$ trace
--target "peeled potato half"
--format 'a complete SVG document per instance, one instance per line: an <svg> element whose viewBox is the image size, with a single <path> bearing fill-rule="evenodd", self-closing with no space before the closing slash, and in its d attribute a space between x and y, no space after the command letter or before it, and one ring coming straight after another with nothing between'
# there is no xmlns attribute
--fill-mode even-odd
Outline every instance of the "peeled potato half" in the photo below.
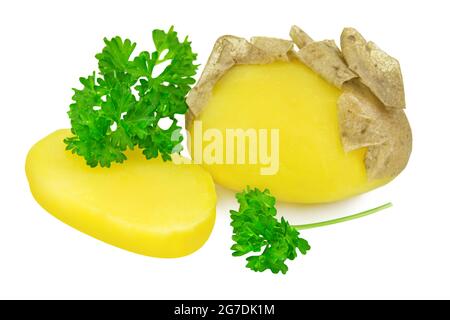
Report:
<svg viewBox="0 0 450 320"><path fill-rule="evenodd" d="M349 28L344 29L341 40L342 52L332 40L314 41L299 28L294 26L291 30L291 40L257 37L248 40L232 36L223 36L217 40L200 79L188 96L189 112L187 116L187 127L191 137L190 149L194 160L199 153L207 157L217 139L222 139L223 160L199 161L211 174L217 183L234 190L242 190L247 186L267 188L281 201L304 203L323 203L337 201L366 192L387 183L397 176L407 164L411 150L411 131L403 109L405 104L402 78L398 62L370 42L366 42L356 30ZM229 138L230 129L243 129L245 142L245 162L238 163L236 154L227 158L227 142L235 141L233 152L238 153L237 141ZM261 146L265 141L258 140L261 130L267 130L269 138L265 146L270 156L263 161L260 156ZM270 140L272 130L278 130L277 145ZM250 149L251 141L257 141L258 149ZM272 166L277 169L267 175L267 169ZM251 158L259 160L252 163ZM251 129L257 134L251 135Z"/></svg>
<svg viewBox="0 0 450 320"><path fill-rule="evenodd" d="M46 137L33 146L28 155L26 162L26 172L32 193L39 204L50 213L60 220L83 232L108 243L133 252L149 256L170 258L185 256L199 249L207 240L212 230L215 220L216 193L211 176L199 165L177 164L159 159L146 160L139 150L127 152L128 161L124 164L114 165L110 168L91 168L85 164L84 159L65 150L63 139L71 135L69 130L59 130Z"/></svg>

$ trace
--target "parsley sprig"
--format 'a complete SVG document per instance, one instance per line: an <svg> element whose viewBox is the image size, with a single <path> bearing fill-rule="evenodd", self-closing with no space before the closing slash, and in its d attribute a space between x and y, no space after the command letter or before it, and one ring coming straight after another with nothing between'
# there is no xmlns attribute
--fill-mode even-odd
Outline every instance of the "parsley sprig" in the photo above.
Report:
<svg viewBox="0 0 450 320"><path fill-rule="evenodd" d="M170 160L172 153L181 151L181 127L177 125L176 114L184 114L187 110L185 96L195 82L194 77L198 66L193 63L197 55L192 51L190 43L187 38L180 42L172 26L168 31L156 30L152 33L155 51L151 53L144 51L132 58L136 43L116 37L104 40L105 46L97 56L99 72L80 79L83 89L74 89L73 102L68 113L71 123L73 136L65 139L67 149L85 158L88 165L94 167L99 164L103 167L110 167L112 162L122 163L126 159L125 150L140 147L148 160L159 155L165 160ZM173 122L168 129L162 129L159 125L160 120L168 118ZM158 75L154 75L155 67L162 63L168 63L167 67Z"/></svg>
<svg viewBox="0 0 450 320"><path fill-rule="evenodd" d="M285 260L294 260L298 255L297 250L304 256L311 248L307 240L301 238L298 230L308 229L335 224L355 219L369 215L392 206L390 203L353 215L327 221L303 225L291 225L282 217L280 221L276 218L277 211L275 207L276 200L267 189L263 191L247 187L243 192L236 194L239 205L239 211L230 210L233 230L232 240L235 242L231 248L233 252L233 256L243 256L252 252L261 253L258 255L253 255L246 258L247 262L247 268L259 272L270 270L274 273L281 273L285 274L288 270Z"/></svg>

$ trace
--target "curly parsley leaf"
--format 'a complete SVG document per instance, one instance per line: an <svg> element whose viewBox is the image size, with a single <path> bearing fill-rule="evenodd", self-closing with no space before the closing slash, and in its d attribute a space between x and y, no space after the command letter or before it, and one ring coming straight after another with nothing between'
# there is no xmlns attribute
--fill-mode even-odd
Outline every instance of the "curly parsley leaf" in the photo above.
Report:
<svg viewBox="0 0 450 320"><path fill-rule="evenodd" d="M239 211L231 210L231 225L233 228L233 236L232 238L235 243L231 248L233 251L233 256L242 256L252 252L263 252L259 255L254 255L247 258L247 267L255 271L261 272L268 269L275 273L281 272L284 274L289 270L285 262L287 259L294 260L298 255L297 250L304 255L310 250L310 246L306 240L299 237L299 232L293 227L283 218L279 222L276 217L275 199L268 190L261 191L257 188L253 189L248 188L242 192L236 195L239 205Z"/></svg>
<svg viewBox="0 0 450 320"><path fill-rule="evenodd" d="M187 112L185 97L193 84L198 65L194 64L197 55L192 50L191 45L187 38L180 42L172 26L168 32L161 30L154 30L152 35L156 51L151 53L144 51L132 58L136 44L127 39L123 40L119 37L104 39L105 47L97 56L99 72L80 79L82 89L74 89L74 93L68 114L71 121L73 136L65 139L67 149L85 158L87 164L92 167L98 166L109 167L114 162L121 163L126 159L125 150L140 147L148 160L159 155L165 160L171 160L171 153L180 152L182 139L175 115ZM170 119L173 124L167 129L163 129L158 125L161 119ZM155 75L155 67L163 63L168 64L160 74Z"/></svg>
<svg viewBox="0 0 450 320"><path fill-rule="evenodd" d="M303 230L332 225L357 219L367 216L388 208L392 207L392 203L387 203L377 207L351 215L330 220L307 224L299 225L291 225L282 217L279 222L276 218L277 211L275 207L276 200L267 189L263 191L247 187L243 192L236 194L239 205L239 211L230 210L233 230L232 240L235 242L231 248L233 251L233 256L243 256L252 252L256 252L261 254L247 257L247 267L255 271L261 272L266 270L270 270L274 273L282 272L284 275L288 270L285 260L294 260L298 255L297 250L304 256L311 248L307 241L300 237L299 230Z"/></svg>

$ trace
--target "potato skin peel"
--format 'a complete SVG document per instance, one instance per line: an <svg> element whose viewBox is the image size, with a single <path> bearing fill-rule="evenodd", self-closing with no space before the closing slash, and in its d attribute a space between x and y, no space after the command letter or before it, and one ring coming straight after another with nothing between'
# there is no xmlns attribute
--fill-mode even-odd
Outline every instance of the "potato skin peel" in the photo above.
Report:
<svg viewBox="0 0 450 320"><path fill-rule="evenodd" d="M340 124L342 142L346 152L364 147L368 148L365 158L366 171L369 179L393 178L399 174L407 164L412 148L412 141L411 130L405 114L402 109L392 109L386 108L374 94L357 78L344 84L343 91L338 101L338 117Z"/></svg>
<svg viewBox="0 0 450 320"><path fill-rule="evenodd" d="M403 81L398 61L385 53L372 42L367 42L354 28L344 28L341 38L342 53L333 40L315 41L299 27L293 26L290 31L292 41L265 37L253 37L250 41L230 35L220 37L215 44L201 76L195 87L189 93L187 99L189 110L186 116L186 126L189 127L192 121L199 116L207 102L217 81L233 66L239 64L265 64L277 61L287 61L298 60L302 62L328 82L343 91L337 102L339 125L343 147L346 152L365 147L368 149L365 158L365 165L368 179L394 178L406 167L412 148L412 136L410 126L403 110L405 103Z"/></svg>
<svg viewBox="0 0 450 320"><path fill-rule="evenodd" d="M342 88L343 83L357 77L355 73L348 68L339 49L333 40L314 41L302 30L294 25L291 29L290 35L299 48L298 55L299 59L328 82L333 85L339 88Z"/></svg>
<svg viewBox="0 0 450 320"><path fill-rule="evenodd" d="M362 81L381 101L386 107L399 108L403 108L406 106L404 89L402 76L399 62L377 47L375 43L366 41L358 31L352 28L345 28L342 33L341 38L341 46L344 57L349 67L358 74Z"/></svg>

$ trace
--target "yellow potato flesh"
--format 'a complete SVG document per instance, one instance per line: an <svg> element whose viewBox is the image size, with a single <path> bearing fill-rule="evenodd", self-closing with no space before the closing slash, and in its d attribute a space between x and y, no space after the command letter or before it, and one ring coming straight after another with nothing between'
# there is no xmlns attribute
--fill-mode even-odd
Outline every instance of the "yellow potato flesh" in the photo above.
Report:
<svg viewBox="0 0 450 320"><path fill-rule="evenodd" d="M146 160L139 149L126 154L129 159L122 164L114 164L109 168L91 168L86 165L84 159L65 150L63 139L71 135L69 130L59 130L40 141L30 150L26 163L26 171L32 193L41 206L60 220L96 238L121 248L145 255L159 257L179 257L192 253L201 247L208 238L214 225L216 197L214 184L210 175L199 165L179 165L159 159Z"/></svg>
<svg viewBox="0 0 450 320"><path fill-rule="evenodd" d="M279 129L279 171L274 175L261 175L260 169L267 166L259 164L204 164L205 168L210 172L217 183L235 190L241 190L248 185L253 187L268 188L279 200L300 203L320 203L336 201L365 192L388 182L388 180L368 181L364 164L365 148L345 154L341 143L337 115L337 101L341 91L332 86L300 62L277 62L265 65L241 65L235 66L221 78L215 86L211 97L197 120L202 121L203 133L212 128L218 128L225 138L227 128ZM192 142L196 139L192 124L189 128L191 136L191 154L195 154L195 146ZM208 147L208 143L204 142L202 148Z"/></svg>

